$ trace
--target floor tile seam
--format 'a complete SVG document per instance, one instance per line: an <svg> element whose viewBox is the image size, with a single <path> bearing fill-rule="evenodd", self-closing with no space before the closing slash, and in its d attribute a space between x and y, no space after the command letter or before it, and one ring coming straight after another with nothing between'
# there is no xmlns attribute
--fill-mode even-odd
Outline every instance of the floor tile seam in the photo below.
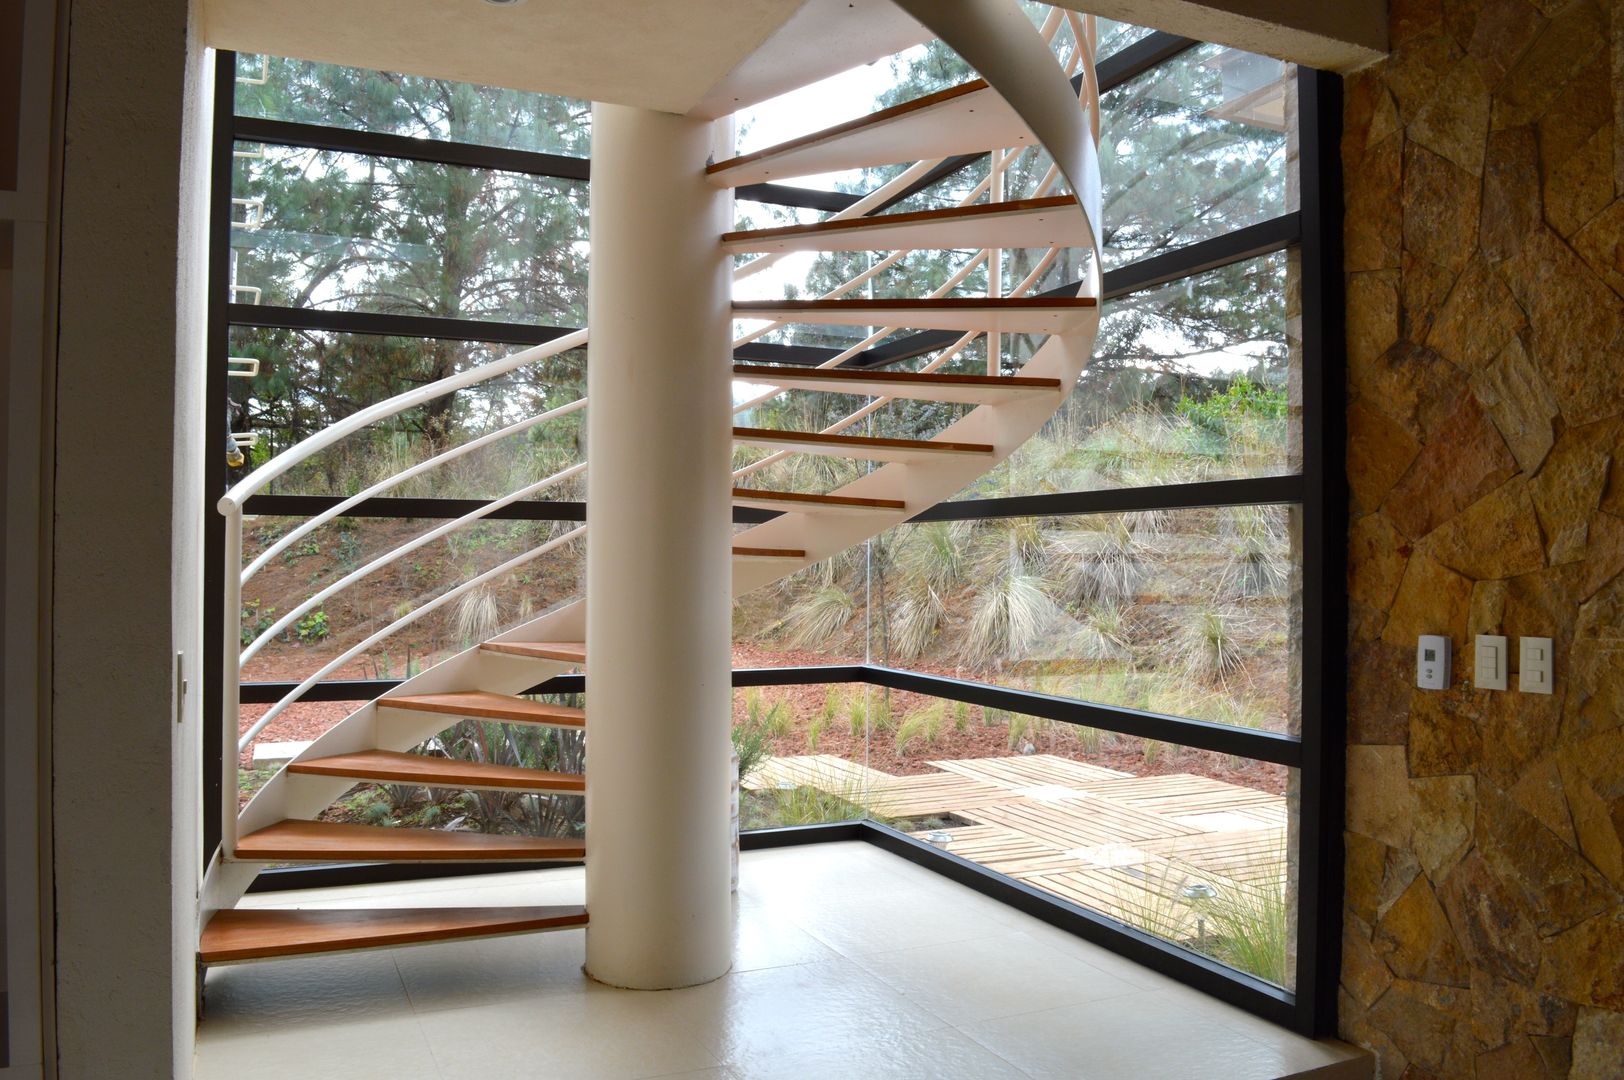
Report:
<svg viewBox="0 0 1624 1080"><path fill-rule="evenodd" d="M1284 1028L1280 1029L1280 1037L1286 1042L1269 1042L1251 1032L1230 1025L1224 1021L1213 1021L1220 1024L1229 1032L1242 1038L1275 1056L1283 1068L1287 1066L1289 1054L1302 1047L1315 1045L1315 1041ZM1293 1068L1293 1072L1299 1072L1306 1068L1318 1068L1318 1065ZM1334 1064L1334 1062L1324 1062L1323 1064Z"/></svg>
<svg viewBox="0 0 1624 1080"><path fill-rule="evenodd" d="M1164 995L1169 1007L1206 1022L1212 1023L1270 1049L1279 1049L1278 1045L1268 1040L1283 1040L1286 1045L1293 1046L1304 1044L1313 1045L1316 1041L1283 1026L1275 1025L1261 1017L1242 1012L1235 1016L1230 1016L1228 1010L1232 1008L1192 987L1178 983L1164 990L1149 991ZM1268 1037L1256 1032L1257 1025L1269 1025Z"/></svg>
<svg viewBox="0 0 1624 1080"><path fill-rule="evenodd" d="M432 1041L418 1018L407 1013L357 1018L353 1017L346 1018L340 1023L347 1028L359 1023L374 1023L395 1022L409 1019L417 1033L423 1049L428 1055L434 1069L433 1075L422 1080L450 1080L444 1072L438 1059L434 1054ZM199 1042L194 1052L194 1076L199 1056L204 1053L203 1043ZM307 1032L286 1032L306 1041L309 1037ZM262 1037L269 1032L265 1029L258 1029L250 1033L255 1036Z"/></svg>
<svg viewBox="0 0 1624 1080"><path fill-rule="evenodd" d="M738 975L750 974L761 971L773 971L827 962L829 958L810 958L800 960L759 964L741 968L736 965L729 969L728 975L740 974Z"/></svg>
<svg viewBox="0 0 1624 1080"><path fill-rule="evenodd" d="M864 963L861 958L852 958L854 962L867 974L923 1011L941 1020L945 1026L963 1032L962 1024L986 1022L1102 1001L1139 992L1136 988L1122 981L1124 989L1117 992L1080 997L1055 1004L1048 1004L1036 1009L1017 1009L1011 1012L1002 1012L965 1019L957 1019L944 1015L936 1008L922 1000L904 985L900 978L894 979ZM936 947L928 945L916 947L921 949Z"/></svg>
<svg viewBox="0 0 1624 1080"><path fill-rule="evenodd" d="M684 1045L698 1051L704 1061L694 1067L671 1072L640 1073L625 1080L657 1080L662 1077L679 1076L702 1069L718 1068L727 1069L728 1067L719 1054L703 1041L689 1034L684 1033L677 1037L682 1041L678 1045ZM452 1080L434 1049L434 1042L425 1030L423 1035L434 1061L439 1080ZM435 1015L443 1016L448 1013L478 1009L482 1010L491 1008L491 1003L467 1006L461 1009L445 1010ZM582 1060L583 1066L590 1063ZM418 1023L422 1029L421 1018Z"/></svg>
<svg viewBox="0 0 1624 1080"><path fill-rule="evenodd" d="M1007 927L996 933L988 934L974 940L990 941L1010 937L1020 937L1041 949L1045 949L1056 954L1062 958L1093 967L1087 960L1081 957L1067 955L1057 947L1052 947L1033 937L1018 927ZM885 957L899 957L903 954L955 944L962 945L966 939L960 939L950 942L933 942L922 944L901 946L868 954L870 960ZM1111 973L1095 968L1103 976Z"/></svg>
<svg viewBox="0 0 1624 1080"><path fill-rule="evenodd" d="M475 1010L486 1010L516 1007L523 1005L539 1006L549 1004L558 1005L563 1003L562 999L568 998L579 1001L582 991L578 988L562 988L555 985L528 988L505 994L498 994L475 1001L449 1002L443 1005L435 1005L427 1001L420 1004L409 996L411 1011L420 1019L430 1016L442 1017L447 1014Z"/></svg>
<svg viewBox="0 0 1624 1080"><path fill-rule="evenodd" d="M857 961L864 953L849 952L834 943L811 927L804 924L796 923L797 927L834 952L843 959ZM976 939L979 935L972 934L962 937L956 937L941 941L933 942L927 944L941 945L960 944L967 941Z"/></svg>
<svg viewBox="0 0 1624 1080"><path fill-rule="evenodd" d="M959 1026L953 1028L987 1053L1004 1062L1019 1075L1036 1080L1042 1080L1042 1074L1034 1072L1023 1067L1000 1052L986 1041L980 1038L972 1031Z"/></svg>

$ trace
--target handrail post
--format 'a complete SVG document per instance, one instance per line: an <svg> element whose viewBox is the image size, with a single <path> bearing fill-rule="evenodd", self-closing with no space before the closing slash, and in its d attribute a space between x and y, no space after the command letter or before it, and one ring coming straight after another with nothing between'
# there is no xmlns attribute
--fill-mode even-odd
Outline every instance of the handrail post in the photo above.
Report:
<svg viewBox="0 0 1624 1080"><path fill-rule="evenodd" d="M221 693L222 752L220 766L222 771L220 852L223 860L233 856L238 832L239 764L238 737L240 702L240 630L242 603L241 562L243 546L243 512L240 505L222 500L221 509L226 518L224 553L223 639Z"/></svg>

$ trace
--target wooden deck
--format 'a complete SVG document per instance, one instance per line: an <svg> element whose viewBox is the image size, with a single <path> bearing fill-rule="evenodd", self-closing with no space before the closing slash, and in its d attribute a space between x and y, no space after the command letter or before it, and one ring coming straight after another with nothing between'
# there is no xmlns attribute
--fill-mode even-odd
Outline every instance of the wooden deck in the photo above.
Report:
<svg viewBox="0 0 1624 1080"><path fill-rule="evenodd" d="M1188 773L1141 777L1048 754L931 762L933 772L899 777L830 754L768 758L746 783L749 788L812 787L839 796L883 819L943 818L942 826L914 832L956 854L1064 898L1167 937L1178 938L1198 933L1200 886L1248 902L1278 903L1286 885L1287 801L1285 797Z"/></svg>

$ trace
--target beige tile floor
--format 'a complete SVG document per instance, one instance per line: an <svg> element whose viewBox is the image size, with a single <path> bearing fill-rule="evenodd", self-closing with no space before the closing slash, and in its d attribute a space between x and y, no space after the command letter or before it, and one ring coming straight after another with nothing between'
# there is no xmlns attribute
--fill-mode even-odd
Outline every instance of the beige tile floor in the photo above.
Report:
<svg viewBox="0 0 1624 1080"><path fill-rule="evenodd" d="M745 853L742 861L735 966L730 974L704 987L653 993L608 989L582 975L583 930L219 968L207 975L207 1016L198 1029L197 1080L483 1080L831 1078L1145 1080L1204 1077L1245 1080L1307 1075L1322 1080L1369 1077L1370 1065L1341 1045L1306 1040L1203 996L871 845L853 842ZM584 882L579 868L252 897L264 906L406 906L580 903Z"/></svg>

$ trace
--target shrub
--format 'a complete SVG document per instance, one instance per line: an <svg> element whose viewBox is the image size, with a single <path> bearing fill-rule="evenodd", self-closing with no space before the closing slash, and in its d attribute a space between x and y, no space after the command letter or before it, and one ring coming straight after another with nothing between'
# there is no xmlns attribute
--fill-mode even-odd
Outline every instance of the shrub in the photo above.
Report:
<svg viewBox="0 0 1624 1080"><path fill-rule="evenodd" d="M268 629L276 623L276 608L261 608L261 601L253 599L244 601L240 619L245 623L240 632L240 643L244 646L249 645Z"/></svg>
<svg viewBox="0 0 1624 1080"><path fill-rule="evenodd" d="M758 724L747 722L733 726L731 733L731 739L734 751L739 757L739 778L742 785L755 772L766 756L766 747L767 737L765 732Z"/></svg>
<svg viewBox="0 0 1624 1080"><path fill-rule="evenodd" d="M325 638L329 632L328 616L322 609L316 609L295 623L295 633L301 642L313 642Z"/></svg>
<svg viewBox="0 0 1624 1080"><path fill-rule="evenodd" d="M911 743L926 736L929 721L923 709L907 715L898 725L895 733L894 744L898 756L903 755Z"/></svg>
<svg viewBox="0 0 1624 1080"><path fill-rule="evenodd" d="M806 744L809 752L816 753L823 732L827 725L827 720L820 714L811 720L808 726L806 736Z"/></svg>
<svg viewBox="0 0 1624 1080"><path fill-rule="evenodd" d="M828 584L793 605L781 624L788 633L788 641L794 648L817 648L829 642L850 619L855 609L855 604L851 595L837 585Z"/></svg>

